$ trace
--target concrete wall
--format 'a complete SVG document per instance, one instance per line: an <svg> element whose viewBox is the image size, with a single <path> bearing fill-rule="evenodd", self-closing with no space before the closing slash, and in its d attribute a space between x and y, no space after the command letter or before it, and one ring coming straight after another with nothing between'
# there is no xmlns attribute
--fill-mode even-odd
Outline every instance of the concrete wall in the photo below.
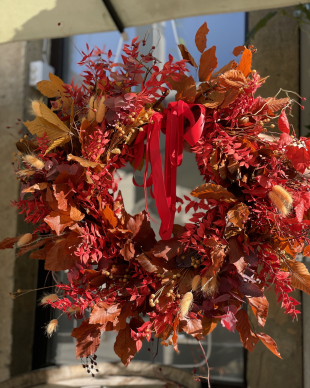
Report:
<svg viewBox="0 0 310 388"><path fill-rule="evenodd" d="M277 302L274 294L271 290L267 295L270 305L266 327L257 329L270 335L276 341L283 360L278 359L262 344L258 344L254 351L247 356L247 374L248 388L262 388L271 387L275 388L290 387L303 388L303 374L302 361L303 357L302 338L302 318L297 322L292 322L290 316L286 315ZM258 50L253 59L253 68L257 70L262 77L270 76L266 83L259 91L262 97L274 96L280 88L294 91L299 93L299 81L300 77L299 64L299 31L296 20L278 15L273 18L259 31L251 42ZM249 30L270 11L249 12ZM300 111L296 105L292 110L293 117L289 119L298 134L299 132L299 115ZM295 291L295 297L300 300L300 293ZM292 15L292 9L287 9Z"/></svg>
<svg viewBox="0 0 310 388"><path fill-rule="evenodd" d="M28 86L29 62L42 59L42 41L35 41L31 42L20 42L0 45L0 131L1 135L0 148L0 176L1 180L0 201L0 212L1 216L0 229L0 241L6 237L11 237L31 231L27 225L23 224L22 217L18 215L16 208L10 206L11 201L18 198L19 184L14 175L12 166L13 154L16 150L14 144L22 135L22 122L29 118L29 107L31 99L37 99L41 96L36 90ZM5 380L11 376L31 370L33 337L36 301L36 296L34 292L13 300L9 293L21 289L35 289L37 282L37 262L26 257L16 258L14 250L0 251L0 298L2 305L0 339L0 381Z"/></svg>

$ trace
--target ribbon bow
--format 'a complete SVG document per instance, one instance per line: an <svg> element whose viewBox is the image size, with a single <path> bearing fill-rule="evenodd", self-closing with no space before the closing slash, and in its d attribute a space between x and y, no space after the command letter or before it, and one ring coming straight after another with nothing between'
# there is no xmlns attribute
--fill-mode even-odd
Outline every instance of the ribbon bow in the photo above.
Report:
<svg viewBox="0 0 310 388"><path fill-rule="evenodd" d="M169 104L166 110L160 113L155 113L152 117L153 123L146 126L145 131L139 133L135 143L134 150L135 160L134 169L136 170L142 160L144 152L144 141L146 136L146 165L143 184L145 193L146 210L148 211L147 204L147 187L151 187L151 195L155 199L156 205L161 222L159 233L161 238L164 240L170 239L173 227L176 209L177 195L176 197L177 174L177 167L182 164L183 156L183 138L193 147L200 138L203 130L205 118L205 109L203 105L195 104L188 104L181 100ZM163 174L162 161L160 150L160 133L165 120L166 126L165 153L165 170ZM199 112L199 116L197 122L191 109L198 106ZM184 117L190 122L189 128L184 129ZM147 178L149 161L151 166L151 173ZM132 182L137 186L139 186L136 182L134 177Z"/></svg>

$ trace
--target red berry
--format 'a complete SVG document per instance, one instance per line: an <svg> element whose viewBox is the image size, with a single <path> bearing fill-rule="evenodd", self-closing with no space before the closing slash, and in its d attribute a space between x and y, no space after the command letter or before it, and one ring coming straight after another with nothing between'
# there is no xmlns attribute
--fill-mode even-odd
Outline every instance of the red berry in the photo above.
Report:
<svg viewBox="0 0 310 388"><path fill-rule="evenodd" d="M300 98L304 101L307 99L304 97Z"/></svg>
<svg viewBox="0 0 310 388"><path fill-rule="evenodd" d="M306 108L304 106L300 106L301 110L304 110Z"/></svg>

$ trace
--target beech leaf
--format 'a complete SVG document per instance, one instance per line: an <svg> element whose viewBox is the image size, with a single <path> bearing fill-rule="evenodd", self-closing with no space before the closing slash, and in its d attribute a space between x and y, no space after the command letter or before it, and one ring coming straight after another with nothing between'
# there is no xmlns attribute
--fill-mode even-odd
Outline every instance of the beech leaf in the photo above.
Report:
<svg viewBox="0 0 310 388"><path fill-rule="evenodd" d="M259 339L258 339L256 335L252 332L250 323L246 311L242 309L241 309L236 313L237 325L236 323L236 328L240 335L241 341L244 347L251 352L252 352Z"/></svg>
<svg viewBox="0 0 310 388"><path fill-rule="evenodd" d="M195 36L195 43L198 50L199 50L202 54L205 49L207 45L207 37L206 37L209 31L206 21L198 30Z"/></svg>
<svg viewBox="0 0 310 388"><path fill-rule="evenodd" d="M282 359L282 358L279 352L278 351L276 343L271 337L264 333L256 333L257 336L270 351L278 357Z"/></svg>
<svg viewBox="0 0 310 388"><path fill-rule="evenodd" d="M215 57L216 46L213 46L202 54L200 59L199 70L199 81L204 82L202 81L207 81L209 80L211 76L213 71L216 69L217 65L218 65L216 55Z"/></svg>
<svg viewBox="0 0 310 388"><path fill-rule="evenodd" d="M191 193L191 195L200 199L212 199L227 202L233 202L237 201L237 198L225 188L219 185L212 184L210 183L206 183L194 189Z"/></svg>
<svg viewBox="0 0 310 388"><path fill-rule="evenodd" d="M291 274L291 286L300 290L310 295L310 275L305 265L301 262L293 260L286 260L285 263L287 267L288 267Z"/></svg>
<svg viewBox="0 0 310 388"><path fill-rule="evenodd" d="M247 298L248 301L258 321L258 324L263 327L265 325L267 317L269 304L268 301L265 296L260 296L262 297L255 297Z"/></svg>
<svg viewBox="0 0 310 388"><path fill-rule="evenodd" d="M76 348L76 355L77 359L90 356L90 355L94 355L100 344L100 338L101 334L100 329L101 325L95 325L89 324L89 320L81 322L83 323L77 328L73 329L71 336L77 339Z"/></svg>
<svg viewBox="0 0 310 388"><path fill-rule="evenodd" d="M126 366L130 363L131 359L133 358L137 351L136 342L131 336L131 329L128 323L126 323L126 325L124 329L120 329L116 338L116 341L114 345L114 349L115 353L119 356L123 364Z"/></svg>
<svg viewBox="0 0 310 388"><path fill-rule="evenodd" d="M251 72L252 53L250 49L244 48L244 50L241 58L237 67L237 70L240 70L244 75L246 78Z"/></svg>
<svg viewBox="0 0 310 388"><path fill-rule="evenodd" d="M191 65L196 68L198 67L194 59L187 49L183 44L179 44L178 46L180 50L181 54L183 58L183 59L188 60Z"/></svg>
<svg viewBox="0 0 310 388"><path fill-rule="evenodd" d="M113 305L109 306L105 303L104 302L100 302L95 305L90 315L89 322L89 323L94 324L105 324L108 322L114 322L115 320L119 315L121 311L121 308L117 305Z"/></svg>

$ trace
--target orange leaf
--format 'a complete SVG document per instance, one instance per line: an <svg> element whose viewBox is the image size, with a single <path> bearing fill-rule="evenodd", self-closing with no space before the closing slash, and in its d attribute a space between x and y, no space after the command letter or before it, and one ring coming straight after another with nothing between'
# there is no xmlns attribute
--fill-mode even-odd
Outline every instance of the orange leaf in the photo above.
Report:
<svg viewBox="0 0 310 388"><path fill-rule="evenodd" d="M241 71L244 75L246 78L251 72L252 53L249 49L245 48L244 50L238 66L237 69Z"/></svg>
<svg viewBox="0 0 310 388"><path fill-rule="evenodd" d="M54 194L56 199L57 199L58 205L59 210L67 211L67 200L65 195L63 191L60 191L58 194L55 190Z"/></svg>
<svg viewBox="0 0 310 388"><path fill-rule="evenodd" d="M183 58L183 59L188 60L191 65L196 68L198 67L194 59L187 49L183 44L179 44L178 46L180 50L181 54Z"/></svg>
<svg viewBox="0 0 310 388"><path fill-rule="evenodd" d="M285 260L285 263L287 267L288 267L291 274L291 286L300 290L308 294L310 294L310 275L307 268L306 267L303 263L293 260Z"/></svg>
<svg viewBox="0 0 310 388"><path fill-rule="evenodd" d="M172 338L174 350L178 353L179 353L178 346L177 347L177 342L178 334L177 336L178 331L179 319L176 317L175 316L173 327L173 333Z"/></svg>
<svg viewBox="0 0 310 388"><path fill-rule="evenodd" d="M222 108L222 109L227 107L232 103L235 101L239 94L239 90L232 88L233 89L229 88L225 96L225 98L223 102L220 107Z"/></svg>
<svg viewBox="0 0 310 388"><path fill-rule="evenodd" d="M200 59L199 70L199 81L204 82L202 81L207 81L211 78L212 73L217 66L218 65L216 56L215 55L216 48L217 47L213 46L202 54Z"/></svg>
<svg viewBox="0 0 310 388"><path fill-rule="evenodd" d="M62 238L55 241L54 245L49 249L46 255L45 266L45 270L56 271L60 271L70 269L74 267L76 263L76 256L72 256L65 253L67 242L66 238Z"/></svg>
<svg viewBox="0 0 310 388"><path fill-rule="evenodd" d="M310 246L308 246L310 245L306 246L303 252L303 256L305 256L310 257Z"/></svg>
<svg viewBox="0 0 310 388"><path fill-rule="evenodd" d="M259 339L258 339L256 335L252 332L250 323L246 311L242 309L241 309L237 312L236 316L237 322L236 328L240 335L241 341L244 347L251 352L252 352Z"/></svg>
<svg viewBox="0 0 310 388"><path fill-rule="evenodd" d="M73 329L71 336L77 339L76 346L76 355L77 359L90 356L94 354L98 348L100 344L100 339L101 335L100 328L101 325L95 325L89 324L88 320L82 322L82 324L77 328Z"/></svg>
<svg viewBox="0 0 310 388"><path fill-rule="evenodd" d="M202 103L205 107L213 109L217 108L218 106L222 104L225 98L225 92L213 91L207 95L207 99L206 101Z"/></svg>
<svg viewBox="0 0 310 388"><path fill-rule="evenodd" d="M108 322L114 322L115 320L119 315L121 311L121 308L117 305L113 305L109 306L105 303L104 302L100 302L95 305L90 315L89 322L89 323L94 324L105 324Z"/></svg>
<svg viewBox="0 0 310 388"><path fill-rule="evenodd" d="M268 310L269 303L265 296L261 296L263 297L255 297L247 298L248 301L258 321L258 324L263 327L265 324L267 318Z"/></svg>
<svg viewBox="0 0 310 388"><path fill-rule="evenodd" d="M107 221L112 228L115 228L118 222L118 221L114 214L113 210L110 209L109 206L105 206L104 210L101 213L101 214L105 221Z"/></svg>
<svg viewBox="0 0 310 388"><path fill-rule="evenodd" d="M248 207L243 203L239 203L232 208L227 212L227 221L232 223L235 226L240 228L244 228L244 225L248 218L250 212L249 211Z"/></svg>
<svg viewBox="0 0 310 388"><path fill-rule="evenodd" d="M207 318L204 316L202 320L202 332L203 336L207 336L209 334L215 329L217 325L217 321L216 320L211 318Z"/></svg>
<svg viewBox="0 0 310 388"><path fill-rule="evenodd" d="M85 215L79 211L76 207L72 206L71 205L70 212L70 217L73 221L77 221L77 222L82 220L83 219Z"/></svg>
<svg viewBox="0 0 310 388"><path fill-rule="evenodd" d="M191 193L192 196L197 197L200 199L212 199L227 202L233 202L237 201L236 197L225 188L219 185L212 184L210 183L206 183L194 189Z"/></svg>
<svg viewBox="0 0 310 388"><path fill-rule="evenodd" d="M118 334L116 338L116 341L114 345L114 349L115 353L119 356L123 364L126 366L130 363L131 359L133 358L137 351L136 346L136 342L131 336L131 331L130 327L128 323L126 323L126 325L124 329L119 330Z"/></svg>
<svg viewBox="0 0 310 388"><path fill-rule="evenodd" d="M24 193L32 193L36 191L34 190L43 190L47 188L48 184L47 182L42 182L38 183L27 188L22 191Z"/></svg>
<svg viewBox="0 0 310 388"><path fill-rule="evenodd" d="M62 216L61 218L56 212L52 212L52 213L44 218L44 221L49 225L51 229L55 231L57 235L60 235L64 229L68 226L70 226L74 223L73 222L70 217Z"/></svg>
<svg viewBox="0 0 310 388"><path fill-rule="evenodd" d="M189 77L184 75L181 82L179 83L178 92L175 98L178 102L178 100L182 100L188 103L192 103L195 101L196 93L196 84L192 76Z"/></svg>
<svg viewBox="0 0 310 388"><path fill-rule="evenodd" d="M279 352L278 351L276 343L271 337L264 333L257 333L257 336L269 350L273 353L278 357L282 359L282 358Z"/></svg>
<svg viewBox="0 0 310 388"><path fill-rule="evenodd" d="M235 47L232 53L234 54L232 55L238 56L242 53L244 52L245 48L245 46L239 46Z"/></svg>
<svg viewBox="0 0 310 388"><path fill-rule="evenodd" d="M207 39L206 35L208 34L209 30L207 26L207 25L206 21L198 30L195 36L195 43L197 48L202 54L205 49L207 44Z"/></svg>
<svg viewBox="0 0 310 388"><path fill-rule="evenodd" d="M180 325L181 327L184 332L191 335L195 338L199 339L203 338L202 323L201 321L197 319L188 318L181 320Z"/></svg>

